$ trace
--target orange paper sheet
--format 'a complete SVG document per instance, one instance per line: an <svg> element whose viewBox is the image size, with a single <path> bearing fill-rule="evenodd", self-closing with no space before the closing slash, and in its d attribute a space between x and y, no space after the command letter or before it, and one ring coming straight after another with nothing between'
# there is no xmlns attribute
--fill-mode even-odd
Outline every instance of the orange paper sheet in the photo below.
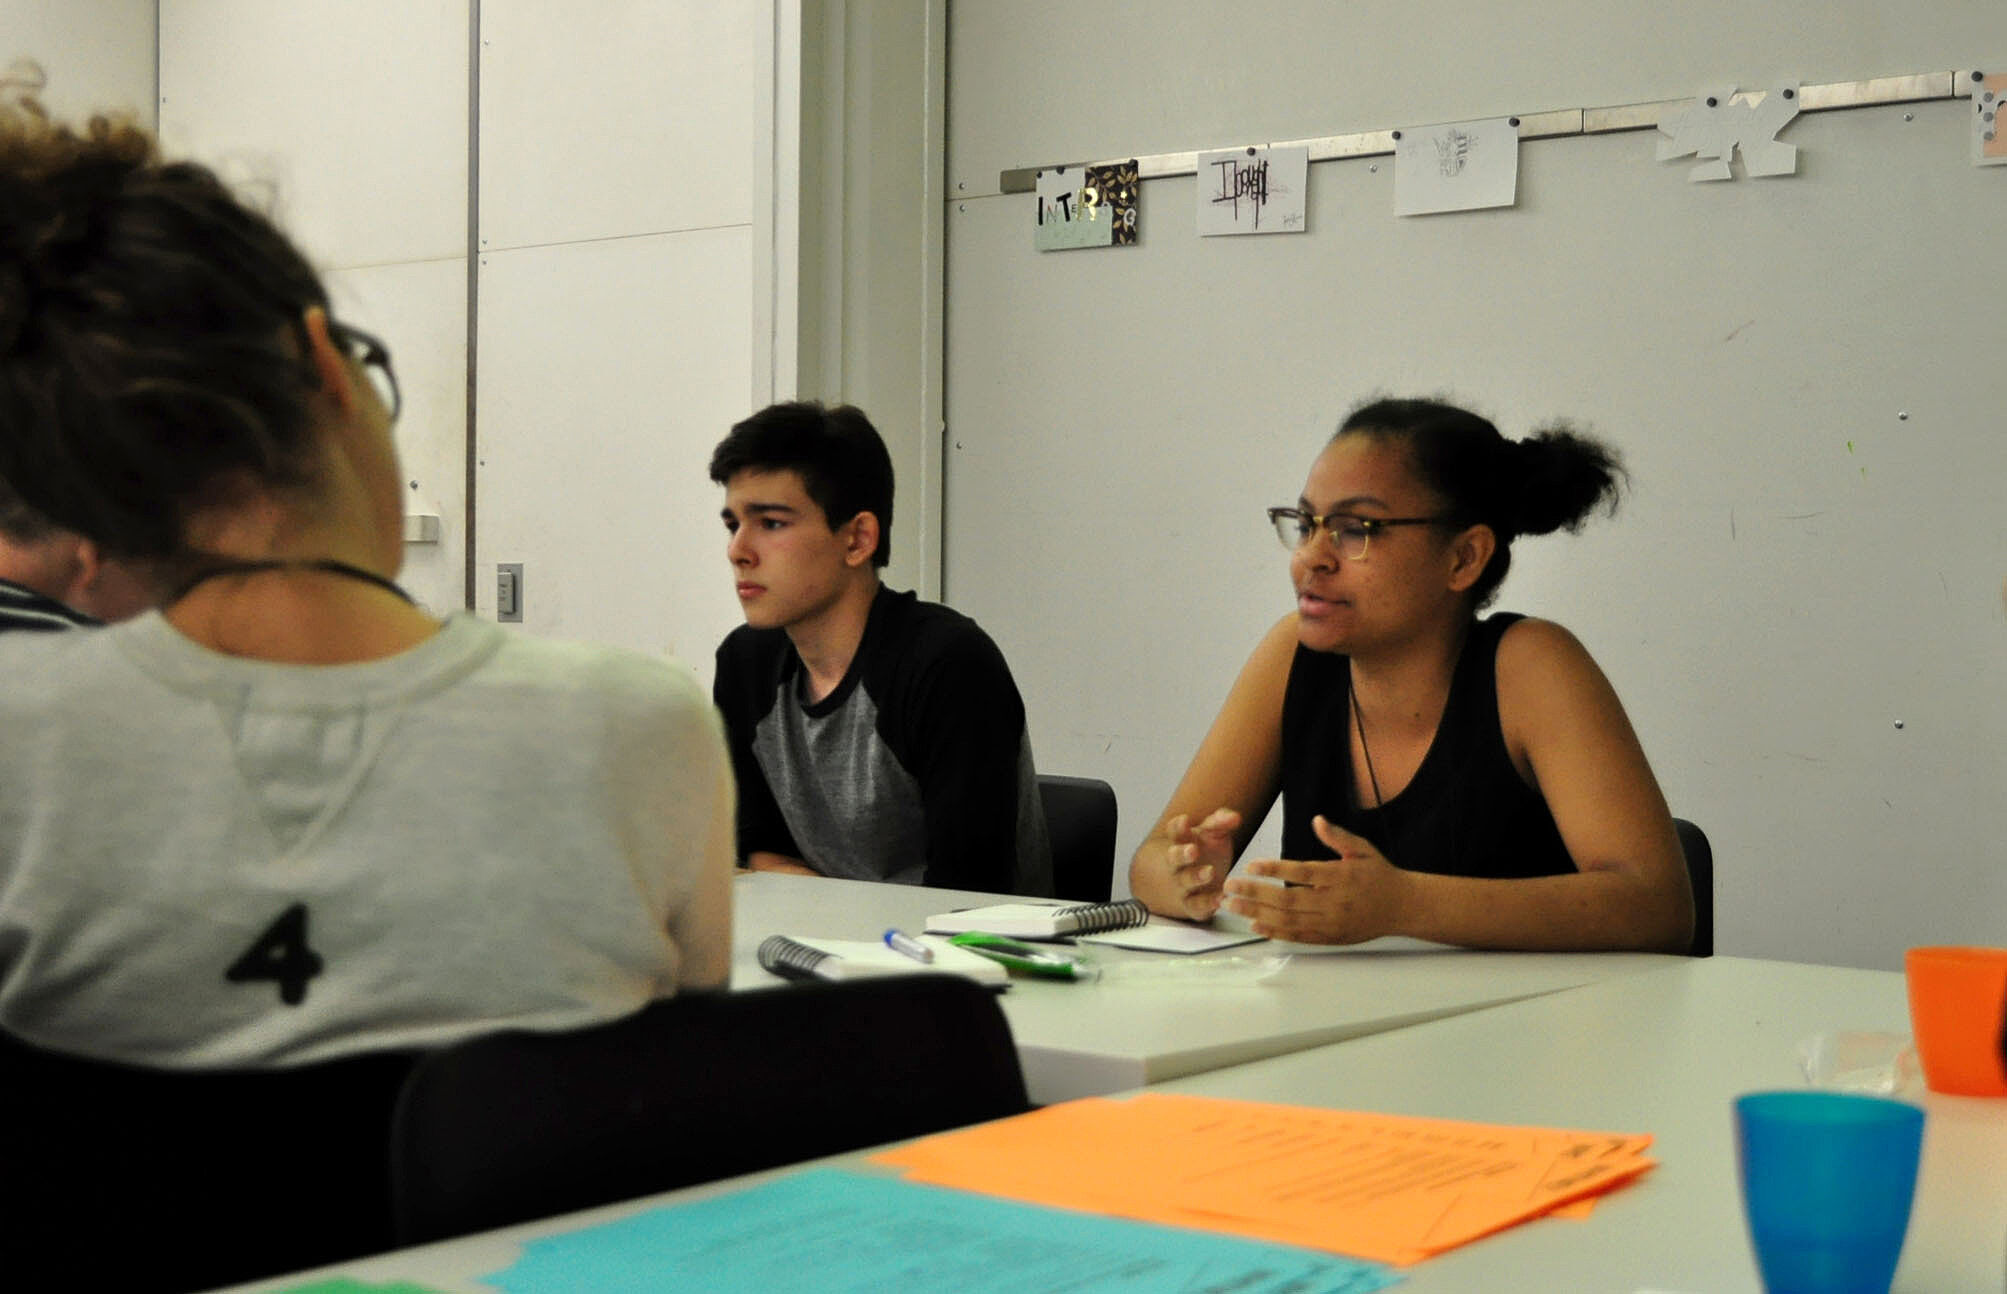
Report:
<svg viewBox="0 0 2007 1294"><path fill-rule="evenodd" d="M1496 1126L1146 1092L1125 1100L1098 1098L1053 1106L1027 1115L928 1138L877 1156L877 1161L905 1169L909 1179L1050 1205L1232 1233L1405 1265L1626 1183L1651 1167L1650 1136Z"/></svg>

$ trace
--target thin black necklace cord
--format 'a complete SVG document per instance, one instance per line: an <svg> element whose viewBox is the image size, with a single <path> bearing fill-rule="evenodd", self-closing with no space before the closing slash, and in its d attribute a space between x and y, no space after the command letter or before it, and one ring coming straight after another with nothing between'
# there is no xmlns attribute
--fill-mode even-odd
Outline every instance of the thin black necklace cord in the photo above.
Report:
<svg viewBox="0 0 2007 1294"><path fill-rule="evenodd" d="M1348 660L1347 673L1348 696L1375 802L1373 808L1380 812L1386 837L1381 855L1396 866L1400 865L1394 861L1400 850L1397 824L1387 809L1384 797L1379 785L1363 723L1363 716Z"/></svg>
<svg viewBox="0 0 2007 1294"><path fill-rule="evenodd" d="M1358 734L1374 797L1373 808L1384 810L1385 802L1379 786L1363 724L1363 717L1356 691L1356 687L1351 678L1348 664L1348 693L1355 725Z"/></svg>
<svg viewBox="0 0 2007 1294"><path fill-rule="evenodd" d="M222 562L202 569L185 581L172 594L166 605L178 602L200 585L210 580L229 575L278 570L312 570L360 581L388 591L406 603L416 606L415 600L395 582L377 574L335 559L266 559Z"/></svg>

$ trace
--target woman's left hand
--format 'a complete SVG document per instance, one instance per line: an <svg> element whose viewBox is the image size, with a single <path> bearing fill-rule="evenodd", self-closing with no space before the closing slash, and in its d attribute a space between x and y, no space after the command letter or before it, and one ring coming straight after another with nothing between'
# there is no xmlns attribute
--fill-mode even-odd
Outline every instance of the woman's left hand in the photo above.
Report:
<svg viewBox="0 0 2007 1294"><path fill-rule="evenodd" d="M1393 865L1369 842L1317 816L1311 822L1316 836L1338 856L1328 861L1254 860L1247 865L1246 876L1274 878L1266 883L1237 876L1226 883L1227 910L1252 920L1254 932L1270 938L1306 943L1351 944L1401 932L1410 891L1410 875Z"/></svg>

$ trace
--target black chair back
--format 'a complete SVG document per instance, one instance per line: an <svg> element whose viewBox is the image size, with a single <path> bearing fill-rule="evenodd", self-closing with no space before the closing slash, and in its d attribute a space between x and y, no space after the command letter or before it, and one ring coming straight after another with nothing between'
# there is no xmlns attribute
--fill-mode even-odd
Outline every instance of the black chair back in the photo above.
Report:
<svg viewBox="0 0 2007 1294"><path fill-rule="evenodd" d="M1096 779L1040 774L1038 784L1045 813L1053 863L1055 897L1096 904L1108 902L1112 893L1117 833L1117 801L1111 785Z"/></svg>
<svg viewBox="0 0 2007 1294"><path fill-rule="evenodd" d="M417 1065L397 1110L392 1153L399 1242L413 1244L576 1210L1019 1113L1030 1107L1008 1026L990 993L972 981L949 975L908 975L674 998L618 1022L562 1034L502 1033L447 1047Z"/></svg>
<svg viewBox="0 0 2007 1294"><path fill-rule="evenodd" d="M6 1220L10 1267L22 1273L40 1269L53 1285L126 1291L208 1289L353 1258L393 1247L387 1155L391 1114L413 1059L406 1053L377 1053L288 1069L179 1071L96 1061L40 1049L13 1037L0 1036L0 1091L10 1108L0 1138L0 1216Z"/></svg>
<svg viewBox="0 0 2007 1294"><path fill-rule="evenodd" d="M1714 899L1713 866L1711 847L1705 833L1695 823L1675 817L1674 823L1684 855L1691 883L1695 910L1694 933L1689 952L1694 957L1712 956L1714 952Z"/></svg>

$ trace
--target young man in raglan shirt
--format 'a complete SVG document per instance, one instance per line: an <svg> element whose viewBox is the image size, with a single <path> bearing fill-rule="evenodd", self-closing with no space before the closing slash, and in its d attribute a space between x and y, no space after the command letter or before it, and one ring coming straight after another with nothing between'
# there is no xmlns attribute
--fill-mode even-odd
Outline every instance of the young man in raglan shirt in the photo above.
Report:
<svg viewBox="0 0 2007 1294"><path fill-rule="evenodd" d="M727 552L746 622L719 646L713 696L724 717L738 778L740 859L753 869L1044 896L1051 892L1051 863L1021 696L995 643L967 616L881 584L892 518L893 470L883 442L865 415L854 407L792 402L769 406L736 425L713 453L709 475L725 489Z"/></svg>

